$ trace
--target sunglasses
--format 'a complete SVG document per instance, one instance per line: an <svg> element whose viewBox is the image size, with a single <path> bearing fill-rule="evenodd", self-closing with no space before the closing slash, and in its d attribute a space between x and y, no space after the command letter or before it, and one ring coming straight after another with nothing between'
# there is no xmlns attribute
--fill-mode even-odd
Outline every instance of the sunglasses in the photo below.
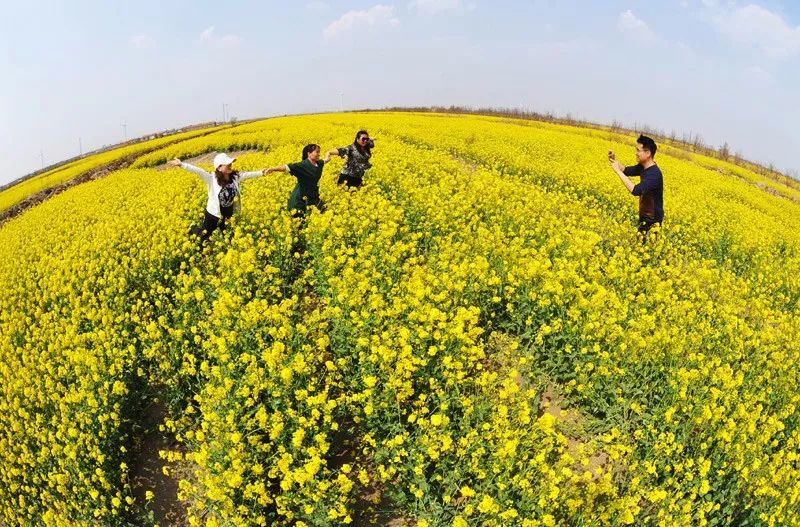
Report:
<svg viewBox="0 0 800 527"><path fill-rule="evenodd" d="M366 136L364 136L360 138L359 141L365 142L368 141L369 138Z"/></svg>

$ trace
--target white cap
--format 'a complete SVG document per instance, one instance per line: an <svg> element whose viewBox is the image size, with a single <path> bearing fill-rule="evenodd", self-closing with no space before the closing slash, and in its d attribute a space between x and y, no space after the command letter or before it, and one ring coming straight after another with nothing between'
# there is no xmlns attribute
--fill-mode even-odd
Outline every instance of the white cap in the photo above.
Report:
<svg viewBox="0 0 800 527"><path fill-rule="evenodd" d="M230 164L234 162L236 158L232 158L225 153L220 153L215 156L213 161L214 169L218 169L222 165L226 165Z"/></svg>

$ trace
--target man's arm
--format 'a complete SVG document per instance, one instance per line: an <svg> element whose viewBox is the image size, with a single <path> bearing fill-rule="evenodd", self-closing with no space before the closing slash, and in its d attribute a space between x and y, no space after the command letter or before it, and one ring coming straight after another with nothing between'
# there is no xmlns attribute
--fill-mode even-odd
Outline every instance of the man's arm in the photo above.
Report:
<svg viewBox="0 0 800 527"><path fill-rule="evenodd" d="M612 165L612 167L625 187L627 188L629 192L632 192L635 186L628 176L626 176L623 170L620 170L619 166Z"/></svg>
<svg viewBox="0 0 800 527"><path fill-rule="evenodd" d="M609 151L608 157L612 168L617 174L623 185L627 188L629 192L633 192L634 184L625 173L625 169L621 163L617 161L613 152L614 151Z"/></svg>
<svg viewBox="0 0 800 527"><path fill-rule="evenodd" d="M640 196L654 190L657 186L658 182L656 178L651 175L650 177L643 177L640 183L636 185L631 189L631 193L636 196Z"/></svg>

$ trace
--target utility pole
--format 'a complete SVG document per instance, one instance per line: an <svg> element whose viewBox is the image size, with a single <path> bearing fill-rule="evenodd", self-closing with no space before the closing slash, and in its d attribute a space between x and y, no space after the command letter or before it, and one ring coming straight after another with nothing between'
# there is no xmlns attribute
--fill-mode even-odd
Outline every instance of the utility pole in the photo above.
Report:
<svg viewBox="0 0 800 527"><path fill-rule="evenodd" d="M124 141L127 142L127 126L124 122L122 125L124 137Z"/></svg>
<svg viewBox="0 0 800 527"><path fill-rule="evenodd" d="M229 119L229 113L227 110L228 105L227 103L223 103L223 122L227 122Z"/></svg>
<svg viewBox="0 0 800 527"><path fill-rule="evenodd" d="M340 112L343 112L343 93L341 92L339 93L340 97Z"/></svg>
<svg viewBox="0 0 800 527"><path fill-rule="evenodd" d="M79 155L82 156L82 140L79 136Z"/></svg>
<svg viewBox="0 0 800 527"><path fill-rule="evenodd" d="M44 165L43 150L40 150L41 168L44 169Z"/></svg>

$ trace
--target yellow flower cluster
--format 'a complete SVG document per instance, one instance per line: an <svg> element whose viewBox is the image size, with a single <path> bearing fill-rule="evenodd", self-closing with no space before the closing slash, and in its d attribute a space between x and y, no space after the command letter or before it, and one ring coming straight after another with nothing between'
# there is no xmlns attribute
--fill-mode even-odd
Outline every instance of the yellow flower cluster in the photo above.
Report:
<svg viewBox="0 0 800 527"><path fill-rule="evenodd" d="M8 256L0 265L0 520L17 525L131 525L148 505L136 502L129 481L141 410L155 396L168 405L163 427L180 446L162 454L179 483L190 526L337 525L355 522L369 507L392 511L383 516L429 526L680 525L800 525L800 379L796 372L800 334L800 222L792 188L715 160L663 148L656 158L665 175L665 226L644 246L634 233L635 205L608 166L605 151L633 152L632 140L601 131L496 118L422 114L370 113L273 118L170 145L138 159L135 167L63 193L0 227L0 244ZM250 170L298 160L303 144L320 143L324 150L349 144L360 127L376 136L373 164L360 191L349 191L334 184L341 160L333 159L320 184L326 212L313 211L302 225L284 210L293 179L281 173L243 183L243 211L233 219L231 236L215 233L204 252L185 236L189 223L201 220L205 196L201 181L184 171L152 168L172 157L190 158L210 151L260 150L240 155L236 168Z"/></svg>

